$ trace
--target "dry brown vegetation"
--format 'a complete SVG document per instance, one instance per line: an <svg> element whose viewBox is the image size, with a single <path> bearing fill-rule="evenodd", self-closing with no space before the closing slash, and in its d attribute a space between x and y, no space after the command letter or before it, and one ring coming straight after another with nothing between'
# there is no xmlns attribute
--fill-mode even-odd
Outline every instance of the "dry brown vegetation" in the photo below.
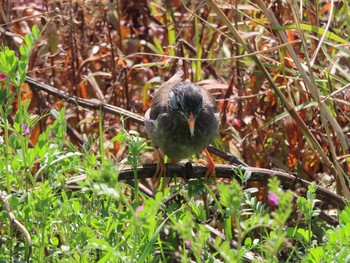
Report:
<svg viewBox="0 0 350 263"><path fill-rule="evenodd" d="M15 48L22 42L21 37L36 23L44 32L31 57L28 75L41 82L81 98L114 105L142 115L150 104L150 93L179 68L185 69L188 78L206 87L215 95L221 110L221 131L215 143L220 148L235 154L241 154L244 161L251 166L282 169L289 172L295 172L302 178L309 180L322 180L323 174L334 175L330 166L338 163L345 173L349 175L349 164L346 160L347 149L342 144L339 131L347 141L346 128L349 124L349 90L342 87L346 81L348 63L341 44L328 37L324 42L321 50L314 56L321 34L304 30L302 37L297 28L283 30L299 60L306 66L305 55L313 57L312 73L309 77L317 91L317 99L300 78L300 73L284 43L263 11L258 8L258 3L247 5L236 3L218 4L222 11L237 29L242 38L250 47L252 52L259 52L258 58L264 65L276 85L293 109L303 106L297 113L330 161L324 161L311 141L305 136L300 123L288 115L283 100L276 95L254 60L234 37L215 11L208 4L185 1L127 1L111 2L107 1L73 2L57 1L43 2L37 1L33 3L14 3L9 14L3 2L1 23L11 34L2 33L2 44ZM98 111L82 109L71 103L43 93L32 94L31 109L39 115L49 105L57 108L68 107L67 117L69 125L83 138L98 132ZM280 25L300 23L320 28L326 26L330 5L326 4L322 6L305 4L302 14L294 14L296 6L277 1L270 8ZM103 122L106 142L121 129L119 117L105 114ZM333 31L345 40L347 31L345 17L338 15L332 22L329 32ZM327 106L335 124L330 124L321 117L318 99ZM121 157L123 149L116 143L106 148L108 154ZM143 132L143 127L128 121L128 128ZM344 5L337 1L333 12L340 12ZM327 59L326 52L339 62L339 67ZM36 129L41 130L45 127L44 119ZM32 136L32 144L36 141L39 131ZM302 21L296 21L296 15L302 15ZM12 22L7 23L9 15ZM341 32L338 27L345 27Z"/></svg>
<svg viewBox="0 0 350 263"><path fill-rule="evenodd" d="M34 24L43 32L31 55L27 76L55 88L50 94L30 85L22 85L22 100L32 99L29 110L33 115L45 115L48 109L65 107L68 126L68 140L82 150L82 144L89 142L92 151L100 155L98 137L101 114L103 119L103 140L106 158L111 158L118 164L125 156L126 145L110 141L122 128L121 116L126 117L125 130L138 130L142 137L147 137L141 120L136 115L143 115L150 105L152 92L179 69L183 69L187 78L209 90L215 97L219 105L221 122L220 132L213 145L223 151L238 157L250 166L285 171L308 181L313 181L349 199L348 179L350 175L349 126L350 122L349 57L349 8L347 1L328 2L324 1L265 1L261 0L243 1L148 1L144 0L96 1L31 1L0 1L0 44L17 50ZM91 107L81 107L74 96L96 105L113 105L128 111L121 114L113 114ZM54 119L49 115L40 120L31 132L31 146L36 145L39 136ZM153 163L155 158L151 151L143 152L142 162ZM62 99L55 89L69 94L71 98ZM225 163L223 159L215 157L216 164Z"/></svg>

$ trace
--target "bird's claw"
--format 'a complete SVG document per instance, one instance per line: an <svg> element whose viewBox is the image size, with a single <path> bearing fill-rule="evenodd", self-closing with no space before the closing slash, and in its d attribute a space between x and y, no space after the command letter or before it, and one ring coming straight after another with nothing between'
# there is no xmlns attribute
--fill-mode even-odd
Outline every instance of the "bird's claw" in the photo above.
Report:
<svg viewBox="0 0 350 263"><path fill-rule="evenodd" d="M210 179L208 178L214 179L215 182L216 176L216 171L215 173L216 166L213 160L213 159L207 149L205 149L204 152L208 160L209 161L207 161L200 159L198 162L206 166L207 169L205 175L205 179Z"/></svg>
<svg viewBox="0 0 350 263"><path fill-rule="evenodd" d="M155 150L157 157L157 163L156 170L152 178L152 181L154 186L154 190L156 191L159 189L160 189L164 190L166 186L169 182L169 180L166 176L166 166L164 162L164 160L161 154L160 153L158 148L155 148Z"/></svg>

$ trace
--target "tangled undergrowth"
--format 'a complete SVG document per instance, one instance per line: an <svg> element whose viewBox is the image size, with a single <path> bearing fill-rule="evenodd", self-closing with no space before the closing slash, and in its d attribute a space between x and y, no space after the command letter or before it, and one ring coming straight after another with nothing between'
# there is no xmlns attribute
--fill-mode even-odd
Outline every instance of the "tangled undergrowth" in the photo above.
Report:
<svg viewBox="0 0 350 263"><path fill-rule="evenodd" d="M324 2L267 1L121 1L50 1L18 2L4 1L0 3L0 142L1 220L0 261L62 262L189 262L236 262L249 261L286 262L347 262L350 248L350 210L341 199L349 200L349 79L349 5L348 1ZM145 179L139 165L155 161L141 118L150 105L151 93L172 75L181 68L190 80L208 89L216 98L220 111L220 132L212 144L225 155L213 156L219 168L234 155L248 166L232 166L232 177L215 182L200 178L174 179L167 189L154 194L151 181ZM252 176L249 167L266 168L259 173L269 173L273 179ZM277 179L283 173L296 177L288 187ZM120 178L127 164L132 167L132 176ZM194 162L201 156L192 156Z"/></svg>

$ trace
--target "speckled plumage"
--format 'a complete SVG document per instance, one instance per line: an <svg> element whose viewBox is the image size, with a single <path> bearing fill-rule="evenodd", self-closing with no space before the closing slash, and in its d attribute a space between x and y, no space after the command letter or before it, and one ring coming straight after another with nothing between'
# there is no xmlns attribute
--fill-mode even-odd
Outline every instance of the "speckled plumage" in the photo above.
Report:
<svg viewBox="0 0 350 263"><path fill-rule="evenodd" d="M176 77L171 79L160 87L160 88L154 95L150 109L145 113L145 122L146 130L154 145L159 147L168 157L177 160L185 159L204 150L213 140L217 134L219 125L218 110L214 98L207 90L188 81L181 81L180 77ZM194 134L191 135L187 118L192 113L195 118Z"/></svg>

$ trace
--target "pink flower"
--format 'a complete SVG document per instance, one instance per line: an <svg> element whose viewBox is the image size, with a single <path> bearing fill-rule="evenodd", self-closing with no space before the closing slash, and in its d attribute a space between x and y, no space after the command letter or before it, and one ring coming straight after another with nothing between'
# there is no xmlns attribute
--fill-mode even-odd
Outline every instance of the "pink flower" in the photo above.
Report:
<svg viewBox="0 0 350 263"><path fill-rule="evenodd" d="M268 199L268 203L271 208L271 209L275 209L275 207L279 204L279 200L278 196L274 193L269 193L267 199Z"/></svg>
<svg viewBox="0 0 350 263"><path fill-rule="evenodd" d="M191 241L190 240L186 240L185 243L186 248L189 249L191 246Z"/></svg>
<svg viewBox="0 0 350 263"><path fill-rule="evenodd" d="M144 207L142 206L138 206L135 210L135 214L136 218L139 218L139 214L138 213L139 211L143 211L144 209Z"/></svg>
<svg viewBox="0 0 350 263"><path fill-rule="evenodd" d="M22 124L22 128L23 130L22 135L26 136L30 134L30 130L28 126L26 124Z"/></svg>
<svg viewBox="0 0 350 263"><path fill-rule="evenodd" d="M7 75L3 74L4 73L0 73L0 81L1 81L7 78Z"/></svg>

